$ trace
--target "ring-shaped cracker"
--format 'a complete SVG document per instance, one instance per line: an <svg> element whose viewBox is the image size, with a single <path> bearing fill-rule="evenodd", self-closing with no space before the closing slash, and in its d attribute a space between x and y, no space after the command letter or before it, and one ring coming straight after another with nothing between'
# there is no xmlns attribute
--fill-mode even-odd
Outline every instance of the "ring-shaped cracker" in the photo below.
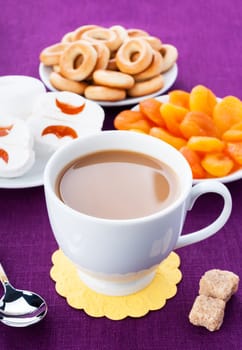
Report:
<svg viewBox="0 0 242 350"><path fill-rule="evenodd" d="M110 51L107 47L107 46L101 43L99 44L93 44L93 46L97 52L98 55L96 64L94 68L93 72L99 69L106 69L108 65L110 56ZM81 55L76 58L74 63L74 67L77 68L81 65L83 61L83 57ZM88 77L88 79L90 78L92 77Z"/></svg>
<svg viewBox="0 0 242 350"><path fill-rule="evenodd" d="M88 77L93 71L97 61L97 56L98 56L97 52L93 46L83 40L72 43L66 48L61 56L60 61L60 72L64 77L72 80L81 81ZM75 64L76 60L80 55L82 58L81 62L76 68Z"/></svg>
<svg viewBox="0 0 242 350"><path fill-rule="evenodd" d="M127 29L128 36L131 38L137 37L148 36L149 36L149 33L143 30L135 28L129 28L131 29Z"/></svg>
<svg viewBox="0 0 242 350"><path fill-rule="evenodd" d="M116 88L127 89L131 88L134 84L135 82L133 77L132 76L125 73L114 71L109 70L105 70L99 69L101 70L96 70L93 74L93 78L94 82L96 85L100 85L112 87Z"/></svg>
<svg viewBox="0 0 242 350"><path fill-rule="evenodd" d="M106 69L110 58L110 51L105 44L99 43L97 44L93 44L93 46L97 52L98 55L96 64L94 70L101 69Z"/></svg>
<svg viewBox="0 0 242 350"><path fill-rule="evenodd" d="M64 43L70 43L74 41L73 38L73 36L74 32L68 32L62 37L61 42Z"/></svg>
<svg viewBox="0 0 242 350"><path fill-rule="evenodd" d="M164 72L170 69L178 59L178 51L176 47L172 45L168 44L163 44L161 49L160 52L163 57L164 65L162 72Z"/></svg>
<svg viewBox="0 0 242 350"><path fill-rule="evenodd" d="M133 76L136 82L141 81L147 80L152 78L161 73L163 69L164 65L163 58L161 54L157 51L153 51L153 56L151 64L149 65L147 69Z"/></svg>
<svg viewBox="0 0 242 350"><path fill-rule="evenodd" d="M161 89L164 85L164 81L162 75L160 74L153 78L145 81L135 83L135 84L132 88L127 90L127 94L132 97L138 97L143 96L154 93Z"/></svg>
<svg viewBox="0 0 242 350"><path fill-rule="evenodd" d="M156 50L158 51L162 49L162 43L160 39L154 36L144 36L143 38L151 45L152 49Z"/></svg>
<svg viewBox="0 0 242 350"><path fill-rule="evenodd" d="M103 70L107 69L110 57L110 51L105 44L99 43L97 44L93 44L93 46L97 52L97 61L95 66L91 74L91 75L86 78L88 80L92 80L94 72L99 69ZM77 65L79 61L77 58Z"/></svg>
<svg viewBox="0 0 242 350"><path fill-rule="evenodd" d="M83 95L85 88L89 85L85 82L79 82L67 79L62 76L59 73L52 71L49 78L51 85L58 90L63 91L68 91L79 94Z"/></svg>
<svg viewBox="0 0 242 350"><path fill-rule="evenodd" d="M84 92L84 96L89 99L93 100L106 101L117 101L125 99L126 95L126 90L117 88L105 87L106 86L89 85L85 90Z"/></svg>
<svg viewBox="0 0 242 350"><path fill-rule="evenodd" d="M57 65L59 64L60 58L65 48L66 48L70 45L67 43L57 43L47 47L41 51L40 56L40 60L43 64L48 66Z"/></svg>
<svg viewBox="0 0 242 350"><path fill-rule="evenodd" d="M126 40L128 39L128 35L127 31L123 26L119 25L115 25L109 28L114 31L115 31L118 36L119 36L122 43Z"/></svg>
<svg viewBox="0 0 242 350"><path fill-rule="evenodd" d="M91 29L83 33L82 38L84 40L86 40L94 44L100 43L100 42L105 44L111 51L114 51L118 49L122 43L121 39L114 30L109 29L99 27L101 28L97 28Z"/></svg>
<svg viewBox="0 0 242 350"><path fill-rule="evenodd" d="M141 72L145 70L151 63L153 55L153 51L151 47L144 39L138 38L133 38L125 42L124 42L117 52L116 57L116 62L119 69L122 72L130 74L136 74Z"/></svg>
<svg viewBox="0 0 242 350"><path fill-rule="evenodd" d="M85 25L81 26L74 30L72 37L73 41L81 40L82 39L82 35L87 31L93 29L99 28L99 26L98 25L94 25L90 24L91 25Z"/></svg>

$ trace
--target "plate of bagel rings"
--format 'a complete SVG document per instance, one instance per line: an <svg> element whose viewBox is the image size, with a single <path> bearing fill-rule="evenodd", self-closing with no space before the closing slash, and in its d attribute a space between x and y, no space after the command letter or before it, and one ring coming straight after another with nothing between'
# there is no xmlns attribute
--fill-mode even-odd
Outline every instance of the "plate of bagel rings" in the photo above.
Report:
<svg viewBox="0 0 242 350"><path fill-rule="evenodd" d="M224 136L208 137L197 137L191 134L194 123L199 122L199 118L206 119L208 122L204 129L212 130L212 118L207 115L200 112L193 112L188 110L186 115L183 120L182 130L185 136L186 130L190 133L190 137L179 137L173 132L172 119L169 118L169 115L172 111L174 117L176 111L170 106L176 101L170 96L174 92L173 96L181 94L189 96L189 93L178 90L171 90L168 94L153 98L160 103L154 103L152 108L149 100L145 99L129 110L122 111L114 118L114 125L116 129L123 129L119 125L118 118L120 114L120 122L124 124L127 111L127 121L135 120L137 126L131 125L129 129L140 131L139 127L145 127L145 125L138 125L137 117L130 115L129 111L141 112L147 115L146 113L153 113L152 119L156 126L150 129L149 134L171 144L171 145L180 150L187 160L191 167L193 174L193 182L194 184L210 180L216 180L224 183L228 183L242 179L242 170L240 152L236 147L236 142L226 140L225 135L229 135L225 130ZM165 121L170 120L171 124L165 124L170 127L167 129L158 124L157 114L154 109L161 112ZM199 85L192 90L198 97L199 89L201 93L208 92L207 96L212 91L203 86ZM215 98L217 102L217 106L227 103L226 98L231 100L231 96L223 98ZM178 113L182 113L184 109L179 104L177 108ZM220 118L218 112L220 107L216 109L216 118ZM232 96L234 103L238 103L239 100ZM213 170L221 172L221 174L215 174ZM204 120L200 126L204 125ZM215 150L209 149L211 146Z"/></svg>
<svg viewBox="0 0 242 350"><path fill-rule="evenodd" d="M158 38L141 29L127 29L120 25L115 25L108 28L97 25L83 25L66 34L56 43L44 48L40 53L39 75L43 82L50 91L70 91L82 95L86 98L97 102L103 106L121 106L135 104L145 97L154 97L164 93L172 86L178 76L178 68L177 64L178 54L177 48L171 44L165 44Z"/></svg>

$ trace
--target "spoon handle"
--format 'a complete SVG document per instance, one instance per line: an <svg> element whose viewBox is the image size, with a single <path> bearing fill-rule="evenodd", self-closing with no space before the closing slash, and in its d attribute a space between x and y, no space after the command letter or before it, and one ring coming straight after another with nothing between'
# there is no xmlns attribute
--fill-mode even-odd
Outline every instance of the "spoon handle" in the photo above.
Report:
<svg viewBox="0 0 242 350"><path fill-rule="evenodd" d="M8 278L5 272L1 263L0 264L0 281L4 284L9 282Z"/></svg>

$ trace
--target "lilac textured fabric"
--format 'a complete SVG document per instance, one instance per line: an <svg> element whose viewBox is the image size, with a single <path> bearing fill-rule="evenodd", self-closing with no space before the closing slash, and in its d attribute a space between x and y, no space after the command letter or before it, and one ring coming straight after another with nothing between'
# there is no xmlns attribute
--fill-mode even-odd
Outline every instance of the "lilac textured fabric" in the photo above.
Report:
<svg viewBox="0 0 242 350"><path fill-rule="evenodd" d="M112 321L105 318L94 319L88 316L83 312L70 308L64 299L56 294L54 284L49 275L51 264L51 255L57 248L49 223L45 203L43 187L16 190L8 189L0 189L0 258L13 285L38 292L45 298L49 306L47 318L37 325L22 329L16 329L0 324L0 350L22 350L62 350L97 350L124 349L129 350L188 349L242 349L241 329L242 313L242 287L228 303L223 324L219 331L212 333L203 328L192 326L188 320L188 315L198 291L198 283L201 276L207 269L216 268L231 270L242 277L241 249L242 245L241 218L242 188L240 180L227 185L233 197L233 211L230 219L224 228L212 238L177 251L181 258L182 281L178 286L178 293L165 307L138 319L128 318L121 321ZM156 36L160 37L164 43L174 44L179 50L178 66L179 70L178 78L172 88L184 89L188 91L197 84L204 84L213 90L217 96L234 95L242 99L242 0L189 0L179 1L139 0L59 1L55 0L29 1L9 0L2 2L0 20L0 75L29 75L38 78L39 53L45 47L59 41L64 34L84 24L99 24L105 26L120 24L128 28L141 28ZM187 218L184 232L191 232L211 222L218 213L222 205L216 196L211 195L200 199ZM123 108L106 108L105 129L112 129L114 116Z"/></svg>

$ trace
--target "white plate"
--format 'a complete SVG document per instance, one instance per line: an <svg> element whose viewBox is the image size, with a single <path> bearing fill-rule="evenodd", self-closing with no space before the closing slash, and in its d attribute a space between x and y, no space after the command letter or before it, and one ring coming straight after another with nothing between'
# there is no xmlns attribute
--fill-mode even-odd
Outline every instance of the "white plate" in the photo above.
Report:
<svg viewBox="0 0 242 350"><path fill-rule="evenodd" d="M12 178L4 178L0 177L0 188L6 188L10 189L25 188L35 187L43 185L43 175L45 166L47 162L51 155L50 153L45 153L39 154L41 153L36 152L36 158L35 162L33 166L27 173L20 177Z"/></svg>
<svg viewBox="0 0 242 350"><path fill-rule="evenodd" d="M239 180L242 178L242 169L239 170L227 176L218 178L217 177L213 178L203 179L194 179L193 182L194 184L207 181L210 180L215 180L219 181L223 183L229 183L234 181Z"/></svg>
<svg viewBox="0 0 242 350"><path fill-rule="evenodd" d="M193 182L194 184L210 180L215 180L219 181L223 183L229 183L238 180L242 179L242 169L236 171L235 172L230 174L227 176L223 177L219 177L204 179L194 179ZM169 96L167 95L163 95L155 98L161 102L167 102L169 98ZM133 107L132 110L139 110L139 106L137 105ZM220 100L220 98L217 99Z"/></svg>
<svg viewBox="0 0 242 350"><path fill-rule="evenodd" d="M170 70L163 74L164 82L164 87L158 91L152 94L140 97L134 98L128 98L120 101L114 102L101 101L97 101L100 105L108 107L123 106L135 104L139 103L139 102L145 98L152 97L154 97L160 95L166 91L172 86L176 79L178 74L178 68L177 64L174 64ZM49 80L50 73L52 72L52 68L48 66L43 65L43 63L40 63L39 68L39 74L41 79L47 88L51 91L58 91L51 84Z"/></svg>

